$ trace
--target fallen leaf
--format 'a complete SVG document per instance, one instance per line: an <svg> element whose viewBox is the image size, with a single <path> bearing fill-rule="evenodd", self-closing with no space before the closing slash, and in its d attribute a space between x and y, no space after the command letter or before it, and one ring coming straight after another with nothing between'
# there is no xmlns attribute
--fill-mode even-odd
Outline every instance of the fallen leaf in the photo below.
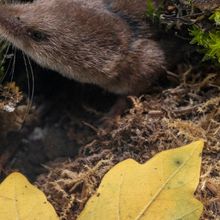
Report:
<svg viewBox="0 0 220 220"><path fill-rule="evenodd" d="M118 164L109 171L104 177L95 195L87 202L86 206L78 218L78 220L130 220L162 220L178 220L183 219L194 220L199 219L202 212L203 207L201 203L192 196L199 182L202 150L204 145L203 141L198 141L193 143L176 149L164 151L160 153L144 164L140 164L130 159L124 161Z"/></svg>
<svg viewBox="0 0 220 220"><path fill-rule="evenodd" d="M54 209L51 204L47 201L46 196L38 189L34 186L29 183L28 181L22 174L15 172L10 175L1 183L0 188L0 219L3 220L57 220L59 219Z"/></svg>

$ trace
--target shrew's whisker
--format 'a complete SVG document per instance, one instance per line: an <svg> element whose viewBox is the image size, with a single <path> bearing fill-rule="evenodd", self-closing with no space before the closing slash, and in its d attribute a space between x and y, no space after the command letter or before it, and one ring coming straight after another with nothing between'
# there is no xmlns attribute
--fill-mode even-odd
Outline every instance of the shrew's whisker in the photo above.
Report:
<svg viewBox="0 0 220 220"><path fill-rule="evenodd" d="M13 47L14 52L13 57L13 61L11 70L10 75L10 80L12 83L13 79L15 70L16 60L17 49Z"/></svg>
<svg viewBox="0 0 220 220"><path fill-rule="evenodd" d="M4 72L4 76L1 81L2 82L3 82L5 78L8 74L10 70L12 71L11 68L12 70L12 65L14 58L14 54L9 54L11 55L7 55L7 59L9 59L9 62L8 62L6 70Z"/></svg>
<svg viewBox="0 0 220 220"><path fill-rule="evenodd" d="M30 112L32 106L34 94L34 75L32 66L28 57L27 58L23 52L22 53L23 58L24 62L26 74L27 80L28 93L27 91L28 96L27 103L28 101L27 108L27 109L25 113L24 117L22 121L22 125L21 128L25 122L25 121L27 117ZM29 74L29 70L30 68L30 76ZM31 86L32 83L32 88ZM29 68L28 67L29 65Z"/></svg>
<svg viewBox="0 0 220 220"><path fill-rule="evenodd" d="M11 65L12 60L11 56L8 56L8 53L11 46L11 44L7 44L6 49L4 53L2 61L0 62L0 66L1 66L5 63L6 59L10 58L8 59L10 59L9 62L7 69L4 73L2 77L0 79L0 83L2 84L5 78L6 77ZM1 51L3 52L5 48Z"/></svg>

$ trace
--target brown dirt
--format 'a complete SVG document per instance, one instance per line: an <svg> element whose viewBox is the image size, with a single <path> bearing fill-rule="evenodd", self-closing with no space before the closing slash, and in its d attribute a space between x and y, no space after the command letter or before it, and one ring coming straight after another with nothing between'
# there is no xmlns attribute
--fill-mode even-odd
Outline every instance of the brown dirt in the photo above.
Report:
<svg viewBox="0 0 220 220"><path fill-rule="evenodd" d="M91 127L94 132L91 142L81 146L78 154L75 159L55 161L48 164L48 173L40 175L37 179L36 184L48 195L50 200L62 218L63 219L75 219L83 208L87 200L96 190L104 174L113 166L117 163L127 158L132 158L142 163L148 160L158 152L180 146L202 138L206 143L203 155L202 170L200 184L196 193L196 197L204 203L205 207L202 219L217 219L220 214L220 164L219 160L220 154L220 110L219 106L220 102L219 84L215 84L220 79L219 76L215 76L208 74L194 82L185 80L177 87L164 90L161 94L145 95L139 98L134 97L130 97L133 106L118 122L114 129L109 132ZM193 78L197 78L196 73L192 71L190 74Z"/></svg>
<svg viewBox="0 0 220 220"><path fill-rule="evenodd" d="M200 184L195 196L205 205L202 219L217 219L220 214L220 164L219 160L220 154L220 75L207 70L202 72L198 70L190 70L179 76L179 83L174 87L167 88L141 97L129 97L131 106L110 130L100 129L97 124L97 119L103 115L103 109L108 109L114 98L104 92L101 96L99 89L83 87L58 77L65 86L48 98L43 98L35 101L26 124L19 133L11 132L4 137L4 151L1 147L2 152L8 152L16 145L16 149L12 155L7 157L3 173L7 174L15 170L19 170L33 180L38 187L43 190L62 219L73 220L80 213L89 197L94 193L105 173L117 163L127 158L132 158L142 163L151 158L158 152L180 146L201 138L205 140L205 148L203 154L202 170ZM70 90L75 93L73 98ZM70 95L73 99L70 104ZM84 94L79 96L79 91ZM13 121L8 121L10 126ZM57 91L57 83L54 87ZM77 87L72 90L72 86Z"/></svg>

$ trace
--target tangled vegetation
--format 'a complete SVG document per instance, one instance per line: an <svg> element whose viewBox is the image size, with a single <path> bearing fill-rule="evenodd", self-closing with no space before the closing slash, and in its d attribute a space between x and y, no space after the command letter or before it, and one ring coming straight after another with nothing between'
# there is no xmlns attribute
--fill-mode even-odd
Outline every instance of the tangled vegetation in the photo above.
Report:
<svg viewBox="0 0 220 220"><path fill-rule="evenodd" d="M194 25L190 30L190 33L193 38L191 42L192 44L196 44L202 48L200 51L204 53L204 60L208 60L209 59L213 61L216 61L220 63L220 31L219 27L220 23L220 11L215 11L209 18L213 23L212 22L213 27L208 31L206 30L202 27L198 25Z"/></svg>
<svg viewBox="0 0 220 220"><path fill-rule="evenodd" d="M166 27L170 28L179 29L180 32L183 32L185 27L188 33L187 36L189 44L193 44L199 46L198 51L204 54L203 61L210 60L214 63L220 63L220 9L210 9L209 6L203 6L199 8L201 9L195 7L197 1L164 1L167 3L163 5L162 3L156 6L154 5L153 0L147 0L148 4L147 14L154 22L156 21L165 24ZM213 0L209 3L213 5Z"/></svg>
<svg viewBox="0 0 220 220"><path fill-rule="evenodd" d="M210 4L206 5L196 4L207 1L185 0L164 0L156 7L153 0L148 0L147 16L163 30L181 37L196 53L192 56L199 62L182 61L173 72L167 72L167 84L158 86L149 94L144 94L140 97L129 97L130 106L118 120L116 124L108 131L99 127L97 121L108 110L115 97L102 91L77 84L54 74L50 75L44 70L34 69L36 77L42 77L35 82L37 91L35 93L34 100L27 114L28 92L23 88L28 87L26 81L21 76L24 70L22 64L18 62L22 70L16 72L16 83L6 82L0 88L0 137L0 163L1 179L15 170L21 172L44 192L55 208L61 220L75 220L84 207L87 201L96 191L104 175L116 164L128 158L131 158L143 164L159 152L189 143L202 138L205 144L202 160L202 169L200 179L200 183L195 195L204 205L202 220L208 219L215 220L220 216L220 165L219 161L220 143L220 77L219 73L220 53L220 11L216 9L216 3L220 0L209 0ZM4 66L1 62L0 77L4 75ZM26 124L21 128L24 116L26 116ZM0 59L4 60L5 54L1 53Z"/></svg>

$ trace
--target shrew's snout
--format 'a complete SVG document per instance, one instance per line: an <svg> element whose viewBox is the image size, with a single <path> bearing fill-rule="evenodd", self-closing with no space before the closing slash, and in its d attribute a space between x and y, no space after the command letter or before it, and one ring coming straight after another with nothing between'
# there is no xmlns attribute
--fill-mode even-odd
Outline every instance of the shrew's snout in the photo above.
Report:
<svg viewBox="0 0 220 220"><path fill-rule="evenodd" d="M0 5L0 35L4 35L2 36L8 38L13 37L17 37L22 34L23 34L24 31L22 26L22 22L19 16L19 13L17 9L12 6L8 5Z"/></svg>
<svg viewBox="0 0 220 220"><path fill-rule="evenodd" d="M21 7L24 5L1 5L0 3L0 36L4 37L8 40L13 42L16 41L22 41L27 43L27 41L32 42L38 43L43 41L47 41L49 37L48 33L45 32L40 29L33 27L33 25L29 25L27 20L24 20L24 16L23 15L27 12L27 8Z"/></svg>

